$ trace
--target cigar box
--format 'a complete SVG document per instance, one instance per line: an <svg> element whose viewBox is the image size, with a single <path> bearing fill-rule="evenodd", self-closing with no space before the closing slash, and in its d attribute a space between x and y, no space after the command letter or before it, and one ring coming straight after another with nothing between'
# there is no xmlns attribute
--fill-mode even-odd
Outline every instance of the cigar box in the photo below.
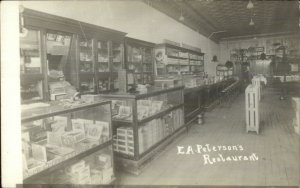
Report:
<svg viewBox="0 0 300 188"><path fill-rule="evenodd" d="M43 140L38 142L32 143L32 157L36 160L40 161L45 162L49 161L55 158L55 156L47 151L47 145L46 147L47 141L48 140Z"/></svg>
<svg viewBox="0 0 300 188"><path fill-rule="evenodd" d="M111 167L112 168L104 169L103 172L103 182L106 183L110 182L113 177L114 173L113 175L113 168Z"/></svg>
<svg viewBox="0 0 300 188"><path fill-rule="evenodd" d="M72 147L77 143L85 139L85 135L84 132L80 131L73 131L69 132L66 132L66 133L62 135L62 145L68 147Z"/></svg>
<svg viewBox="0 0 300 188"><path fill-rule="evenodd" d="M85 165L85 161L83 160L80 161L70 166L68 170L69 170L70 173L75 173L81 171L83 168L84 170Z"/></svg>
<svg viewBox="0 0 300 188"><path fill-rule="evenodd" d="M111 167L112 165L112 160L110 155L106 154L101 154L97 156L99 157L98 158L97 162L100 166L102 169L106 169Z"/></svg>

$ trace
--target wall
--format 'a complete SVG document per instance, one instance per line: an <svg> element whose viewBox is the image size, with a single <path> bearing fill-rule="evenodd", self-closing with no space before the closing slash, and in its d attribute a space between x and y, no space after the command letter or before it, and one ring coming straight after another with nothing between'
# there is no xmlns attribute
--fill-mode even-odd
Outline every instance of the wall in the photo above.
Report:
<svg viewBox="0 0 300 188"><path fill-rule="evenodd" d="M25 1L20 2L24 7L55 15L61 16L101 26L121 31L128 33L127 36L155 43L161 43L163 39L168 39L176 42L183 43L181 42L200 48L205 54L205 66L209 66L210 61L213 55L217 55L219 58L219 45L182 24L140 1L63 1L45 1L41 2L37 1Z"/></svg>
<svg viewBox="0 0 300 188"><path fill-rule="evenodd" d="M225 62L229 60L230 60L230 51L234 49L247 49L250 47L264 47L265 51L264 54L265 52L268 56L268 49L272 48L273 43L282 43L287 46L292 45L289 43L294 43L293 45L298 46L298 50L299 48L300 42L299 44L300 36L300 35L290 35L271 37L260 37L249 39L224 41L220 42L220 62L226 63Z"/></svg>

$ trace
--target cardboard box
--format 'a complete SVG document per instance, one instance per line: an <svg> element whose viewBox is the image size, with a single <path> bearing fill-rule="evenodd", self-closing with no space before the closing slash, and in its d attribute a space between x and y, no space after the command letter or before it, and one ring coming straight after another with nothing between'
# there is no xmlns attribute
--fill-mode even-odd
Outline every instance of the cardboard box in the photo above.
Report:
<svg viewBox="0 0 300 188"><path fill-rule="evenodd" d="M62 135L65 133L55 132L47 132L47 143L52 145L61 146L62 146Z"/></svg>
<svg viewBox="0 0 300 188"><path fill-rule="evenodd" d="M37 141L45 140L47 138L47 134L46 131L45 131L39 126L35 126L37 127L34 127L28 130L29 141L32 142L39 142Z"/></svg>
<svg viewBox="0 0 300 188"><path fill-rule="evenodd" d="M92 171L91 169L91 183L94 184L103 184L103 175L102 171L93 169Z"/></svg>
<svg viewBox="0 0 300 188"><path fill-rule="evenodd" d="M56 156L51 153L50 154L47 150L47 140L43 140L35 143L32 143L32 157L36 160L40 161L45 162L49 161L58 156Z"/></svg>
<svg viewBox="0 0 300 188"><path fill-rule="evenodd" d="M89 139L100 140L102 134L103 126L100 124L91 124L87 126L86 127L86 137Z"/></svg>
<svg viewBox="0 0 300 188"><path fill-rule="evenodd" d="M72 130L75 131L82 131L86 132L85 129L85 125L84 127L85 123L85 120L83 119L74 119L70 120L72 121Z"/></svg>
<svg viewBox="0 0 300 188"><path fill-rule="evenodd" d="M89 139L87 138L77 143L75 146L76 149L82 149L80 148L87 149L92 148L98 146L100 144L99 140Z"/></svg>
<svg viewBox="0 0 300 188"><path fill-rule="evenodd" d="M52 93L50 96L50 100L53 100L51 101L66 99L68 97L66 93Z"/></svg>
<svg viewBox="0 0 300 188"><path fill-rule="evenodd" d="M109 169L104 169L103 172L103 182L105 183L109 183L112 179L114 175L113 170L113 168L107 168Z"/></svg>
<svg viewBox="0 0 300 188"><path fill-rule="evenodd" d="M83 160L80 161L70 166L69 169L70 173L75 173L81 171L83 168L84 170L85 165L85 161Z"/></svg>
<svg viewBox="0 0 300 188"><path fill-rule="evenodd" d="M101 154L99 155L98 156L98 161L97 159L99 166L100 164L101 168L106 169L111 167L112 165L112 159L110 155L106 154Z"/></svg>
<svg viewBox="0 0 300 188"><path fill-rule="evenodd" d="M67 132L64 134L63 134L61 138L62 138L62 145L68 147L72 147L77 143L85 139L85 135L84 132L80 131L70 131L72 132Z"/></svg>

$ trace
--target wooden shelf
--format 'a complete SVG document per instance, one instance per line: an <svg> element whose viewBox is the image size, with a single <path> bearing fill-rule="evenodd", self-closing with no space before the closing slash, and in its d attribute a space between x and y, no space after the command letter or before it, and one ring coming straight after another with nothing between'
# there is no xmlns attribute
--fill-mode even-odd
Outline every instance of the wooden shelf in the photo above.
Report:
<svg viewBox="0 0 300 188"><path fill-rule="evenodd" d="M169 55L167 54L168 59L169 58L180 59L187 60L188 58L176 56Z"/></svg>

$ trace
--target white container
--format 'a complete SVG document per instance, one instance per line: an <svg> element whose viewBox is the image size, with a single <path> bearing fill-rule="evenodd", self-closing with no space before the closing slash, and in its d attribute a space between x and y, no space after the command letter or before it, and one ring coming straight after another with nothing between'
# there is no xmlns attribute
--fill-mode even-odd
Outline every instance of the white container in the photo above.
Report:
<svg viewBox="0 0 300 188"><path fill-rule="evenodd" d="M258 87L254 85L250 85L246 88L245 93L245 104L246 130L248 134L248 131L256 131L257 135L259 132L259 106Z"/></svg>

